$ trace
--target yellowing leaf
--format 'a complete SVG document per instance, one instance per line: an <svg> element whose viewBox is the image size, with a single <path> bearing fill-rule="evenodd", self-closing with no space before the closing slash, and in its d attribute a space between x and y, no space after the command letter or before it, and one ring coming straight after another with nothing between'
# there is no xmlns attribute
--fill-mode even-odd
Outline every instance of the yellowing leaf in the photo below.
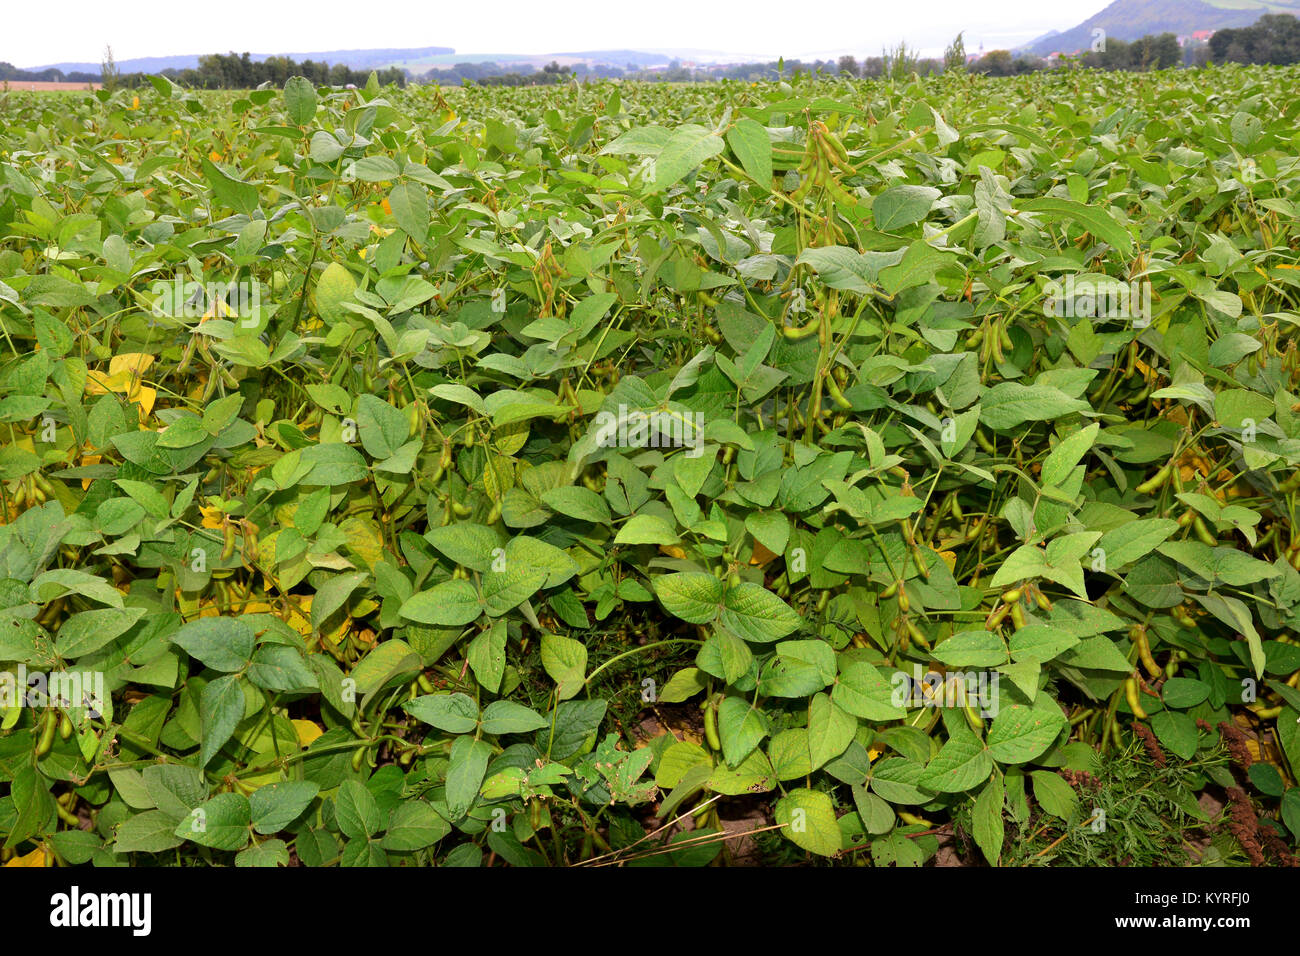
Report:
<svg viewBox="0 0 1300 956"><path fill-rule="evenodd" d="M15 857L4 864L7 867L18 867L41 868L46 867L45 855L43 849L39 847L25 855Z"/></svg>
<svg viewBox="0 0 1300 956"><path fill-rule="evenodd" d="M309 720L301 719L293 719L292 723L297 733L300 744L305 748L310 746L316 739L323 735L324 731L321 726Z"/></svg>

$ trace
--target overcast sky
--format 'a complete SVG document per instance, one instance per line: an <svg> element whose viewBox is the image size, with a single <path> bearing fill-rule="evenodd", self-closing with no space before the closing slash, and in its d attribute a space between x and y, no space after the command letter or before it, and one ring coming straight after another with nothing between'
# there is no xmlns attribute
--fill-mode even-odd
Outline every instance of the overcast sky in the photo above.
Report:
<svg viewBox="0 0 1300 956"><path fill-rule="evenodd" d="M481 1L391 0L371 6L327 0L308 3L277 0L228 0L204 5L183 0L135 0L127 4L90 0L51 2L0 0L0 60L24 67L60 62L100 62L105 46L111 45L116 59L228 51L262 53L443 46L465 53L543 53L606 49L684 48L793 57L849 52L869 56L903 39L928 51L939 49L959 31L965 30L968 51L1018 45L1052 29L1068 29L1107 6L1107 0L923 0L713 0L487 0Z"/></svg>

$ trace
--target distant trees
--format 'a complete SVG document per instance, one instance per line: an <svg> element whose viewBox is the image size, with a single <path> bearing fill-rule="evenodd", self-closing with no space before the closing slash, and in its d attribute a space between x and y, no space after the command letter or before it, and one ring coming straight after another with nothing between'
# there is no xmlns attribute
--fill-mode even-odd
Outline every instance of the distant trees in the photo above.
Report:
<svg viewBox="0 0 1300 956"><path fill-rule="evenodd" d="M187 87L205 89L251 89L265 83L280 87L292 76L301 75L317 85L345 86L349 84L361 86L367 83L371 70L353 70L345 64L333 64L308 59L298 63L286 56L273 56L255 62L249 53L231 54L213 54L200 56L198 68L162 70L162 75ZM376 72L380 85L395 84L405 87L408 75L401 68L394 67ZM123 74L121 78L122 85L139 86L145 82L145 74Z"/></svg>
<svg viewBox="0 0 1300 956"><path fill-rule="evenodd" d="M1144 36L1130 42L1108 37L1100 50L1085 52L1081 58L1082 64L1086 67L1114 70L1124 70L1141 71L1172 68L1183 62L1184 54L1174 33Z"/></svg>
<svg viewBox="0 0 1300 956"><path fill-rule="evenodd" d="M984 55L970 65L969 69L973 72L995 76L1010 76L1034 72L1044 67L1043 61L1037 58L1024 56L1014 57L1009 50L993 50Z"/></svg>
<svg viewBox="0 0 1300 956"><path fill-rule="evenodd" d="M860 76L860 68L856 58L851 55L844 55L839 58L838 63L838 72L842 75L846 75L856 77Z"/></svg>
<svg viewBox="0 0 1300 956"><path fill-rule="evenodd" d="M1249 63L1288 64L1300 62L1300 20L1289 14L1270 14L1262 16L1253 26L1218 31L1209 39L1210 58L1217 63L1230 61Z"/></svg>

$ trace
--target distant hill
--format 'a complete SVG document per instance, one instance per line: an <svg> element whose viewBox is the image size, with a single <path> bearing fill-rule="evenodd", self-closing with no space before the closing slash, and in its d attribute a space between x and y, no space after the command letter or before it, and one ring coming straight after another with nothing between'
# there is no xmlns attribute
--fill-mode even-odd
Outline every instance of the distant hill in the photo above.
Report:
<svg viewBox="0 0 1300 956"><path fill-rule="evenodd" d="M1070 30L1048 33L1025 46L1022 50L1044 56L1054 52L1074 53L1091 48L1095 28L1104 30L1106 36L1128 41L1147 35L1171 32L1177 35L1189 35L1195 31L1249 26L1268 13L1300 13L1300 0L1116 0L1102 11Z"/></svg>
<svg viewBox="0 0 1300 956"><path fill-rule="evenodd" d="M588 51L571 52L552 54L558 58L569 58L615 65L624 65L628 63L633 63L639 66L646 66L670 63L671 57L660 53L630 50L596 50Z"/></svg>
<svg viewBox="0 0 1300 956"><path fill-rule="evenodd" d="M407 60L418 60L434 56L453 54L455 49L447 47L346 50L260 54L250 53L250 59L260 62L272 56L286 56L298 62L308 59L317 62L325 61L332 65L341 63L353 69L382 68L396 61ZM157 73L166 69L184 69L197 68L200 54L135 58L117 61L117 68L124 73L138 72ZM64 73L83 72L98 74L102 66L100 62L88 63L65 62L25 68L28 72L41 72L48 69L58 69Z"/></svg>
<svg viewBox="0 0 1300 956"><path fill-rule="evenodd" d="M395 66L420 74L432 68L453 66L460 63L541 66L555 59L566 66L579 64L643 68L668 65L674 59L699 63L723 63L757 61L776 58L725 53L720 51L687 49L657 49L647 50L613 49L529 54L511 53L458 53L450 47L425 47L391 49L343 50L265 54L249 54L252 60L260 62L272 56L286 56L297 62L305 60L342 64L356 70L379 69ZM198 66L199 54L158 57L147 57L119 60L116 65L122 73L156 73L169 69L192 69ZM35 73L56 69L65 74L79 72L99 75L101 63L63 62L23 68L26 72Z"/></svg>

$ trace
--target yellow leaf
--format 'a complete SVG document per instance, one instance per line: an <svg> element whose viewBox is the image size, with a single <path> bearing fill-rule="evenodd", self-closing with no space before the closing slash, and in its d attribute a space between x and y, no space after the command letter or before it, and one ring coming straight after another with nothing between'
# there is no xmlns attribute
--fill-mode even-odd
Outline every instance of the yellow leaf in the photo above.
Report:
<svg viewBox="0 0 1300 956"><path fill-rule="evenodd" d="M940 556L948 567L950 572L955 572L956 556L955 551L947 550L938 552Z"/></svg>
<svg viewBox="0 0 1300 956"><path fill-rule="evenodd" d="M213 162L220 162L223 158L221 154L214 150L210 152L209 157Z"/></svg>
<svg viewBox="0 0 1300 956"><path fill-rule="evenodd" d="M133 96L132 101L130 108L132 110L138 110L140 107L140 101L138 96Z"/></svg>
<svg viewBox="0 0 1300 956"><path fill-rule="evenodd" d="M284 622L305 638L310 638L312 634L312 628L309 616L312 602L313 595L297 596L289 604L287 613L283 617Z"/></svg>
<svg viewBox="0 0 1300 956"><path fill-rule="evenodd" d="M346 519L338 526L350 549L368 566L372 568L383 556L385 547L380 526L371 519L353 515Z"/></svg>
<svg viewBox="0 0 1300 956"><path fill-rule="evenodd" d="M125 392L130 386L131 377L138 378L143 375L153 363L153 356L147 352L122 352L108 360L108 381L113 383L107 387L116 392ZM97 375L94 371L90 375Z"/></svg>
<svg viewBox="0 0 1300 956"><path fill-rule="evenodd" d="M155 403L157 393L154 388L139 385L128 392L128 401L140 405L141 422L146 420L151 413Z"/></svg>
<svg viewBox="0 0 1300 956"><path fill-rule="evenodd" d="M323 735L324 731L321 726L311 721L303 719L293 719L292 723L296 730L300 744L305 748L310 746L312 742Z"/></svg>
<svg viewBox="0 0 1300 956"><path fill-rule="evenodd" d="M125 372L133 375L138 378L155 362L155 356L149 353L140 353L122 353L115 355L110 359L109 372L110 378Z"/></svg>
<svg viewBox="0 0 1300 956"><path fill-rule="evenodd" d="M24 856L17 856L10 860L4 865L7 867L18 867L41 868L46 867L45 856L43 849L39 847Z"/></svg>

